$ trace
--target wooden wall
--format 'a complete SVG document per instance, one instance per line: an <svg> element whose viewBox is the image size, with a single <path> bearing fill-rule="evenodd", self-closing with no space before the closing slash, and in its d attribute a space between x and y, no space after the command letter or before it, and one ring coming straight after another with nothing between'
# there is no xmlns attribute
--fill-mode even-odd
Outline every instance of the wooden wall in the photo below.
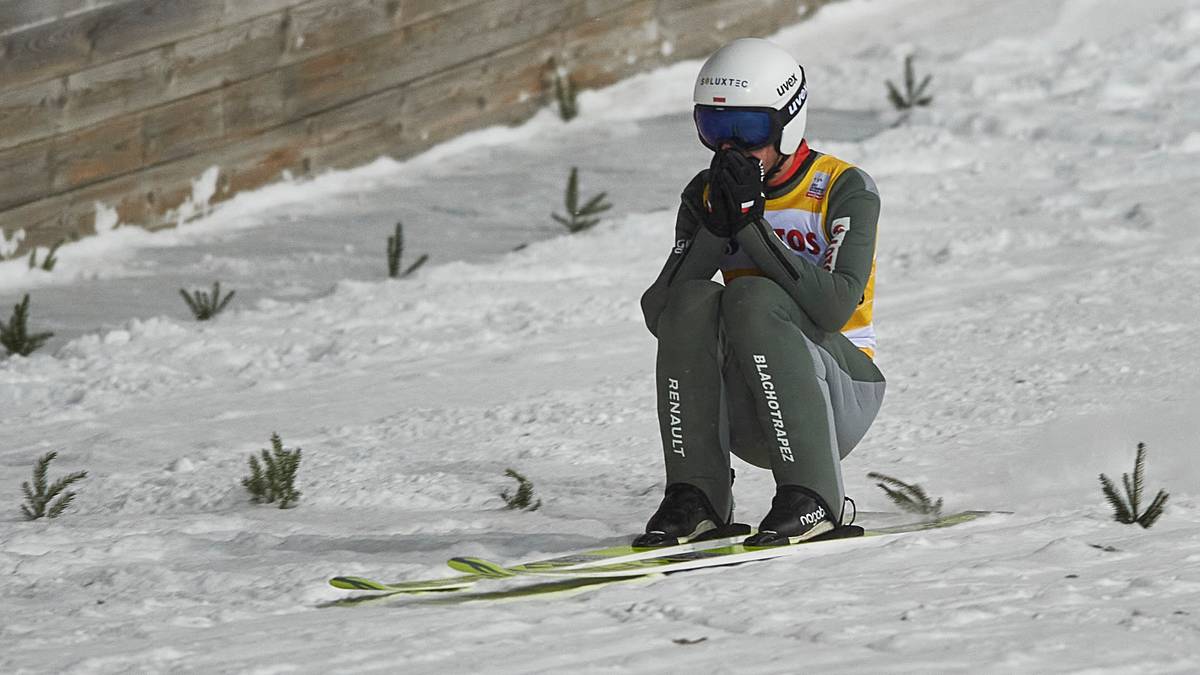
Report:
<svg viewBox="0 0 1200 675"><path fill-rule="evenodd" d="M802 18L823 0L0 0L0 228L10 240L18 229L26 232L21 251L93 232L97 202L116 209L121 222L156 228L174 224L192 191L192 181L213 165L221 170L214 202L278 179L285 170L296 176L361 164L384 154L402 158L470 129L519 122L550 101L550 76L556 66L566 69L580 88L598 87L674 60L701 57L733 37L768 34Z"/></svg>

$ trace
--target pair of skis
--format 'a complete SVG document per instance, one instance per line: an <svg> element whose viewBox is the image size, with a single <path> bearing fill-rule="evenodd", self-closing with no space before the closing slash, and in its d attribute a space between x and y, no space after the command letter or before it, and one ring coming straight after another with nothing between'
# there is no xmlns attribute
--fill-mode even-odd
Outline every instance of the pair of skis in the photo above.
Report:
<svg viewBox="0 0 1200 675"><path fill-rule="evenodd" d="M944 528L975 520L995 512L983 511L963 511L934 519L866 530L853 526L838 528L817 538L797 544L767 547L748 547L741 544L752 532L747 525L733 525L711 532L705 540L674 546L650 549L621 546L585 551L548 559L506 566L478 558L463 557L451 559L447 565L463 574L451 577L386 583L355 576L340 576L330 579L329 583L339 589L382 592L388 594L461 591L487 580L522 578L526 580L546 582L580 582L623 579L712 567L734 565L792 555L822 541L855 536L882 536Z"/></svg>
<svg viewBox="0 0 1200 675"><path fill-rule="evenodd" d="M514 577L525 574L535 575L556 571L565 573L601 567L610 564L628 563L669 554L678 554L738 544L753 532L748 526L737 524L711 531L704 539L674 546L648 549L620 546L583 551L547 559L528 562L507 567L477 558L454 558L447 562L451 568L464 573L457 576L432 579L386 583L355 576L340 576L330 579L330 584L340 589L416 593L432 591L445 591L466 589L483 580Z"/></svg>

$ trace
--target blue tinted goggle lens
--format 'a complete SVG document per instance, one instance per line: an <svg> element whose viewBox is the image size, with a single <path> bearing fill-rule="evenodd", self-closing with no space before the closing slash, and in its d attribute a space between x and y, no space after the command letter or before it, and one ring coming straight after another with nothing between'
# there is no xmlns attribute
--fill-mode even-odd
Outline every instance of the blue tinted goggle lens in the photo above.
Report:
<svg viewBox="0 0 1200 675"><path fill-rule="evenodd" d="M749 149L765 146L773 142L774 136L772 117L767 111L730 108L698 107L694 111L695 122L702 142L711 149L718 149L723 141L735 142Z"/></svg>

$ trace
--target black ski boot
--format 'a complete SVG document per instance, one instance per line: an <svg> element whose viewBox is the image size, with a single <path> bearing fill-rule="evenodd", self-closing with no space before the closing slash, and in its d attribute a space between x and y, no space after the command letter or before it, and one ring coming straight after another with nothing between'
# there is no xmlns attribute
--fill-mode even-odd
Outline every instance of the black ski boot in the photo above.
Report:
<svg viewBox="0 0 1200 675"><path fill-rule="evenodd" d="M723 519L719 516L702 490L688 483L674 483L666 487L665 495L657 511L648 521L645 534L639 536L631 543L635 547L660 547L681 544L695 540L708 532L725 527L731 518L732 512Z"/></svg>
<svg viewBox="0 0 1200 675"><path fill-rule="evenodd" d="M815 492L805 487L793 485L779 485L770 510L759 525L759 531L744 542L745 546L775 546L793 544L818 538L845 536L855 536L855 532L842 530L855 530L861 535L861 529L854 526L840 527L831 511L820 496Z"/></svg>

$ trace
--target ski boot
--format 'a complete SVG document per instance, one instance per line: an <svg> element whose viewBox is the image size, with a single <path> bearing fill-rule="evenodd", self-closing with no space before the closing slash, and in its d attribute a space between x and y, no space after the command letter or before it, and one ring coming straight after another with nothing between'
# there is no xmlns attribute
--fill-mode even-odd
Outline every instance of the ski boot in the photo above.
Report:
<svg viewBox="0 0 1200 675"><path fill-rule="evenodd" d="M694 541L706 534L724 528L732 518L732 511L724 518L720 517L702 490L688 483L674 483L666 487L665 495L658 509L646 524L646 532L635 539L631 546L642 548L670 546Z"/></svg>
<svg viewBox="0 0 1200 675"><path fill-rule="evenodd" d="M750 547L779 546L817 539L861 536L862 529L854 525L841 526L820 495L805 487L793 485L779 485L770 510L759 525L758 532L747 539L743 545Z"/></svg>

